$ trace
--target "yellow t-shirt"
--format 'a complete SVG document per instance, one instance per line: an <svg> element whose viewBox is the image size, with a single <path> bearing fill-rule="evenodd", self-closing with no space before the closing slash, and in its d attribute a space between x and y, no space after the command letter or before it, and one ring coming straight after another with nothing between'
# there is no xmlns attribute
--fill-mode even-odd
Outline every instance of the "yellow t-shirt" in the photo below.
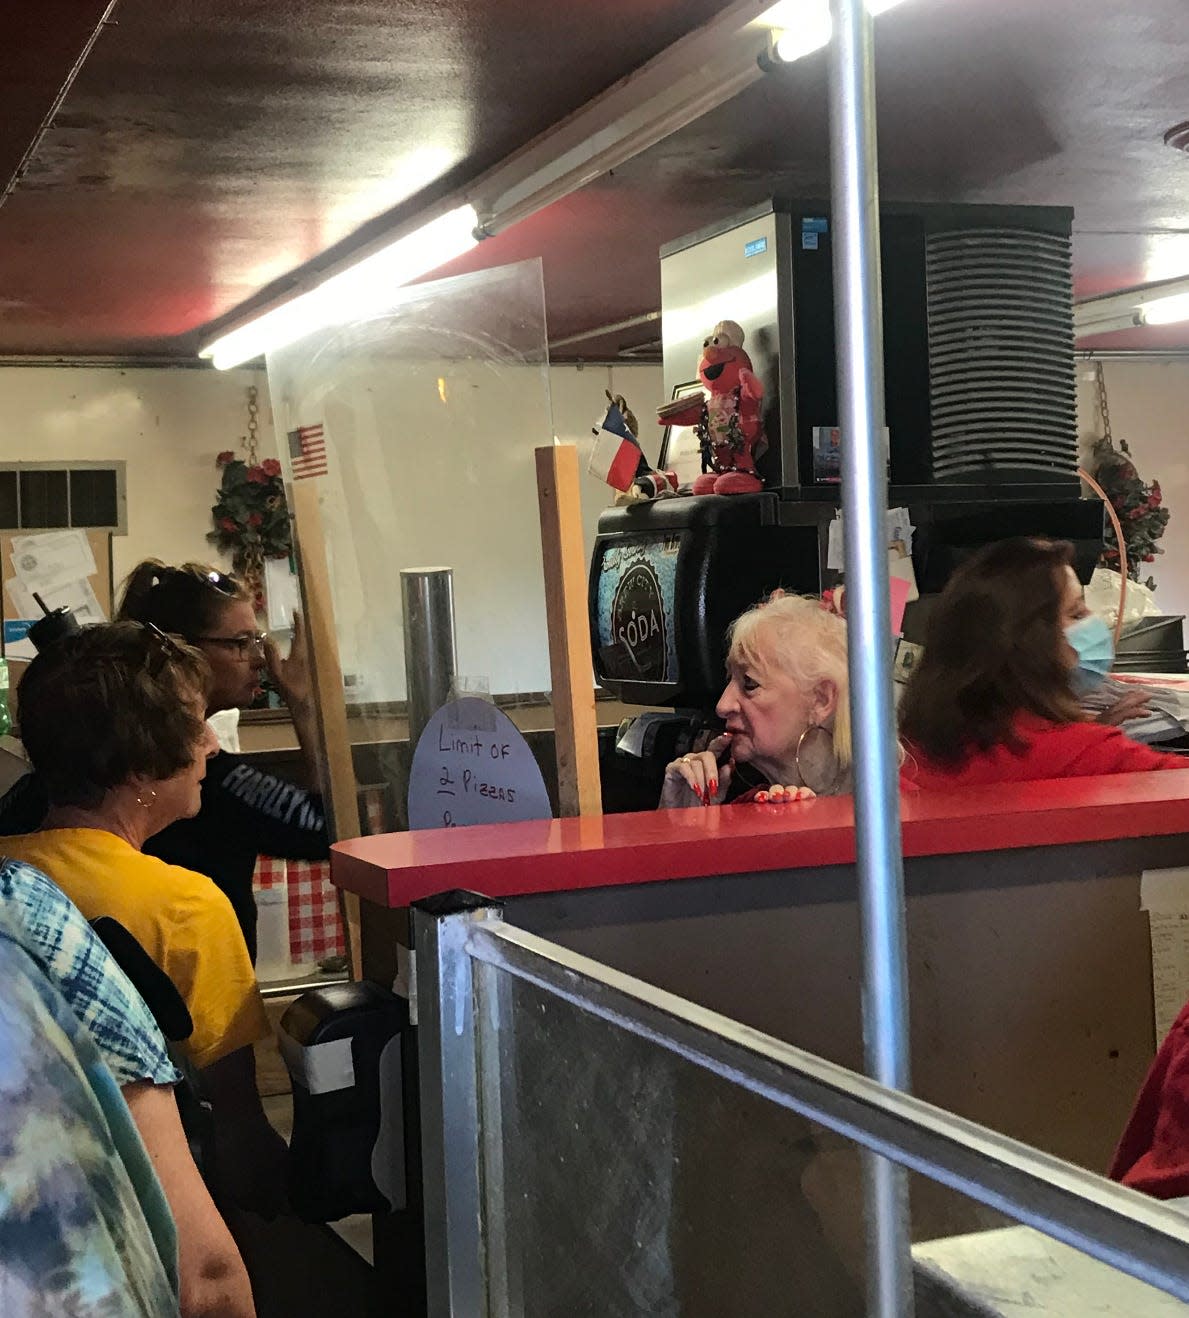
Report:
<svg viewBox="0 0 1189 1318"><path fill-rule="evenodd" d="M268 1035L269 1027L244 938L228 899L208 877L142 854L122 838L101 829L66 828L0 839L0 854L28 863L50 875L89 920L108 915L122 923L172 981L185 1001L193 1021L193 1033L182 1047L199 1069Z"/></svg>

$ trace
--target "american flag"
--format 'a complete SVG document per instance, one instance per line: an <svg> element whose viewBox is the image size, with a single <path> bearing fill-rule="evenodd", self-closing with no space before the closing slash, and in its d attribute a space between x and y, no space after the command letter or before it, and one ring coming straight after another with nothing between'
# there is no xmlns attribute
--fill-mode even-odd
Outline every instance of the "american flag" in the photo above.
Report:
<svg viewBox="0 0 1189 1318"><path fill-rule="evenodd" d="M301 427L288 433L288 438L292 477L294 481L328 474L328 457L323 424L317 424Z"/></svg>

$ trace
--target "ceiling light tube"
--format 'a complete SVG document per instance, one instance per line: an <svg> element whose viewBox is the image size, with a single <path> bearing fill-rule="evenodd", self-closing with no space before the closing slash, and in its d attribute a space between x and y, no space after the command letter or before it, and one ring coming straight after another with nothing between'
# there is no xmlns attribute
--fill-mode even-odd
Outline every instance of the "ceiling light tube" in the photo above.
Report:
<svg viewBox="0 0 1189 1318"><path fill-rule="evenodd" d="M782 0L764 16L779 29L774 34L768 56L770 60L778 64L790 64L827 46L832 37L832 22L828 0ZM873 18L900 4L904 0L867 0L867 10Z"/></svg>
<svg viewBox="0 0 1189 1318"><path fill-rule="evenodd" d="M369 317L391 305L395 289L451 261L476 246L477 215L470 205L458 206L358 258L305 291L212 341L199 352L218 369L227 369L287 345L320 328Z"/></svg>
<svg viewBox="0 0 1189 1318"><path fill-rule="evenodd" d="M1084 300L1074 305L1075 337L1080 338L1146 325L1163 325L1189 320L1189 278L1181 277Z"/></svg>
<svg viewBox="0 0 1189 1318"><path fill-rule="evenodd" d="M1189 320L1189 291L1181 293L1157 298L1142 304L1141 313L1144 323L1150 325L1165 325Z"/></svg>

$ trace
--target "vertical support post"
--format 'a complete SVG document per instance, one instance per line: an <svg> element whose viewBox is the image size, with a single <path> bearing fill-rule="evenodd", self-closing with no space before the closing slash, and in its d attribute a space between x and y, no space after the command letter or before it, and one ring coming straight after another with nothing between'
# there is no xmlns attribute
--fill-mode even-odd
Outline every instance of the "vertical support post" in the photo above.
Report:
<svg viewBox="0 0 1189 1318"><path fill-rule="evenodd" d="M348 729L324 533L316 481L309 479L291 483L287 498L294 517L295 545L309 649L309 661L323 758L324 796L329 806L331 838L337 842L358 837L361 831L356 781ZM352 979L362 978L359 896L340 889L340 908L344 921Z"/></svg>
<svg viewBox="0 0 1189 1318"><path fill-rule="evenodd" d="M596 815L602 811L591 643L587 599L586 565L582 534L577 447L568 444L538 447L535 451L551 673L560 812L561 816Z"/></svg>
<svg viewBox="0 0 1189 1318"><path fill-rule="evenodd" d="M467 893L451 892L417 903L412 912L413 939L417 957L416 1003L420 1084L420 1111L426 1262L427 1318L468 1318L488 1312L485 1284L475 968L465 945L468 930L476 921L502 917L502 908Z"/></svg>
<svg viewBox="0 0 1189 1318"><path fill-rule="evenodd" d="M869 1075L886 1085L906 1090L910 1083L905 916L893 691L886 521L887 473L879 425L883 415L878 192L872 25L864 0L830 0L833 34L829 56L835 314L842 459L850 694L855 761L856 840L863 943L862 999L865 1060ZM865 1163L868 1252L868 1313L890 1318L912 1314L912 1281L906 1173L884 1158L868 1158Z"/></svg>
<svg viewBox="0 0 1189 1318"><path fill-rule="evenodd" d="M403 569L400 573L410 748L414 750L426 725L434 712L449 700L457 666L452 568Z"/></svg>

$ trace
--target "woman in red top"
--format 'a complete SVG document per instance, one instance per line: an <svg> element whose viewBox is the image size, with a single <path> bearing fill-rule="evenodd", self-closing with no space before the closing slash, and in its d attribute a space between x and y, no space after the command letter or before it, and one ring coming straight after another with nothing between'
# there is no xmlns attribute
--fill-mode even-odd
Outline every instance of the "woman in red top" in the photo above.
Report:
<svg viewBox="0 0 1189 1318"><path fill-rule="evenodd" d="M1119 728L1086 721L1077 697L1079 680L1108 670L1112 657L1110 632L1086 608L1069 544L1022 537L986 546L955 572L930 617L923 656L910 681L901 706L901 730L905 745L904 781L923 788L948 788L1005 782L1189 767L1189 761L1153 750L1127 737Z"/></svg>

